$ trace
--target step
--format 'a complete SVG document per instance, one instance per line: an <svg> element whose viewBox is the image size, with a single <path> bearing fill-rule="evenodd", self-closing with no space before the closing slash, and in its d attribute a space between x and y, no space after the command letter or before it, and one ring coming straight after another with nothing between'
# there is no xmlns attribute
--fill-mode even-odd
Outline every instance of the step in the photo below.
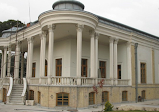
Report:
<svg viewBox="0 0 159 112"><path fill-rule="evenodd" d="M7 103L7 105L24 105L24 103L19 102L21 103L13 102L9 102L11 103Z"/></svg>

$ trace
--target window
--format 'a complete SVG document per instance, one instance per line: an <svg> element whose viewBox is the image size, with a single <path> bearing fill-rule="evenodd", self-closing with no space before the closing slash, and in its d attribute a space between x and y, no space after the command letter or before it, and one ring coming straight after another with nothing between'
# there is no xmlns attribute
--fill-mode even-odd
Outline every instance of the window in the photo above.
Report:
<svg viewBox="0 0 159 112"><path fill-rule="evenodd" d="M82 59L81 66L81 77L87 77L87 59Z"/></svg>
<svg viewBox="0 0 159 112"><path fill-rule="evenodd" d="M47 76L47 60L45 60L45 76Z"/></svg>
<svg viewBox="0 0 159 112"><path fill-rule="evenodd" d="M38 91L38 102L40 105L41 101L41 93L42 92Z"/></svg>
<svg viewBox="0 0 159 112"><path fill-rule="evenodd" d="M105 102L109 101L109 92L105 91L103 92L102 93L102 102Z"/></svg>
<svg viewBox="0 0 159 112"><path fill-rule="evenodd" d="M29 92L29 100L34 100L34 92L35 91L31 90Z"/></svg>
<svg viewBox="0 0 159 112"><path fill-rule="evenodd" d="M144 89L141 93L143 99L146 99L146 93Z"/></svg>
<svg viewBox="0 0 159 112"><path fill-rule="evenodd" d="M91 105L95 104L95 100L94 96L95 98L95 94L96 93L93 92L89 93L89 105Z"/></svg>
<svg viewBox="0 0 159 112"><path fill-rule="evenodd" d="M33 63L32 66L32 77L35 77L36 65L36 63Z"/></svg>
<svg viewBox="0 0 159 112"><path fill-rule="evenodd" d="M121 65L118 65L118 79L121 79Z"/></svg>
<svg viewBox="0 0 159 112"><path fill-rule="evenodd" d="M57 97L56 102L57 102L56 105L59 106L68 106L69 104L69 94L67 93L57 93L56 96Z"/></svg>
<svg viewBox="0 0 159 112"><path fill-rule="evenodd" d="M101 61L99 62L99 66L101 73L101 78L106 78L106 62L105 61Z"/></svg>
<svg viewBox="0 0 159 112"><path fill-rule="evenodd" d="M122 94L122 101L127 101L127 91L123 91Z"/></svg>
<svg viewBox="0 0 159 112"><path fill-rule="evenodd" d="M141 65L141 83L146 83L146 63L141 63L140 67Z"/></svg>
<svg viewBox="0 0 159 112"><path fill-rule="evenodd" d="M62 76L62 59L56 59L56 76Z"/></svg>

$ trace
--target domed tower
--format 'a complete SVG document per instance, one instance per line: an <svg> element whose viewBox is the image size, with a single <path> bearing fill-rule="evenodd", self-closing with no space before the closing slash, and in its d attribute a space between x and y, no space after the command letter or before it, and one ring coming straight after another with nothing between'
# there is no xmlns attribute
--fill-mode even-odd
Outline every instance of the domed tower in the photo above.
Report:
<svg viewBox="0 0 159 112"><path fill-rule="evenodd" d="M83 11L84 10L84 6L81 2L74 0L59 0L52 5L53 10L78 10Z"/></svg>

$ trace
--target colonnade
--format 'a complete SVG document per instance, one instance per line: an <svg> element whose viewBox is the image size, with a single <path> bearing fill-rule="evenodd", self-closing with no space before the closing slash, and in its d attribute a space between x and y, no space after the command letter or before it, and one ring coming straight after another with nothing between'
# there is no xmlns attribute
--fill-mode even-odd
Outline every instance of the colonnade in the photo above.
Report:
<svg viewBox="0 0 159 112"><path fill-rule="evenodd" d="M44 31L43 30L41 34L39 34L41 40L40 55L40 78L45 76L45 58L46 52L45 54L46 48L46 42L47 32L48 32L49 37L48 54L48 76L47 74L48 80L48 84L51 84L51 76L53 72L52 65L53 67L53 57L54 41L54 37L55 25L48 25L48 31ZM98 40L100 35L96 32L93 30L92 30L89 32L90 36L90 77L93 78L98 78L98 63L99 65L98 58ZM110 71L109 76L110 74L110 79L112 79L112 84L117 85L117 67L118 63L117 58L117 50L118 38L115 38L110 36L109 39L109 56L110 60L109 67ZM80 78L81 76L81 69L82 49L82 34L84 27L84 25L78 24L77 27L77 61L76 72L76 76ZM33 37L29 37L31 38L27 38L28 44L27 66L26 75L27 78L31 78L32 76L32 69L33 51L34 41ZM20 45L18 41L16 44L15 60L14 77L15 78L19 78L19 61L18 61L20 57ZM127 42L127 53L128 79L132 80L131 79L131 43L129 42ZM2 52L2 60L1 65L5 65L1 68L3 68L0 73L4 75L1 77L5 77L6 65L3 64L6 63L7 51L7 47L4 47L4 49ZM11 49L9 45L8 50L8 62L11 62ZM10 65L8 65L8 67L7 71L11 71L10 70ZM81 83L79 79L77 83L80 85ZM9 75L11 73L7 72L8 77ZM42 80L39 80L39 84L41 81ZM130 83L128 84L131 84L131 81L129 81Z"/></svg>

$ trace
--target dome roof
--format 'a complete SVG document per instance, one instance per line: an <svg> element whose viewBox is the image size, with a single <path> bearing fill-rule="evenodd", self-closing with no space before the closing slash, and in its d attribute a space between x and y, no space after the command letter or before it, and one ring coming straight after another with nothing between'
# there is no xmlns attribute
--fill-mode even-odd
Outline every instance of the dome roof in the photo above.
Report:
<svg viewBox="0 0 159 112"><path fill-rule="evenodd" d="M75 0L59 0L55 2L52 6L53 9L55 9L55 7L61 4L70 4L78 6L83 9L84 9L84 5L80 2Z"/></svg>

